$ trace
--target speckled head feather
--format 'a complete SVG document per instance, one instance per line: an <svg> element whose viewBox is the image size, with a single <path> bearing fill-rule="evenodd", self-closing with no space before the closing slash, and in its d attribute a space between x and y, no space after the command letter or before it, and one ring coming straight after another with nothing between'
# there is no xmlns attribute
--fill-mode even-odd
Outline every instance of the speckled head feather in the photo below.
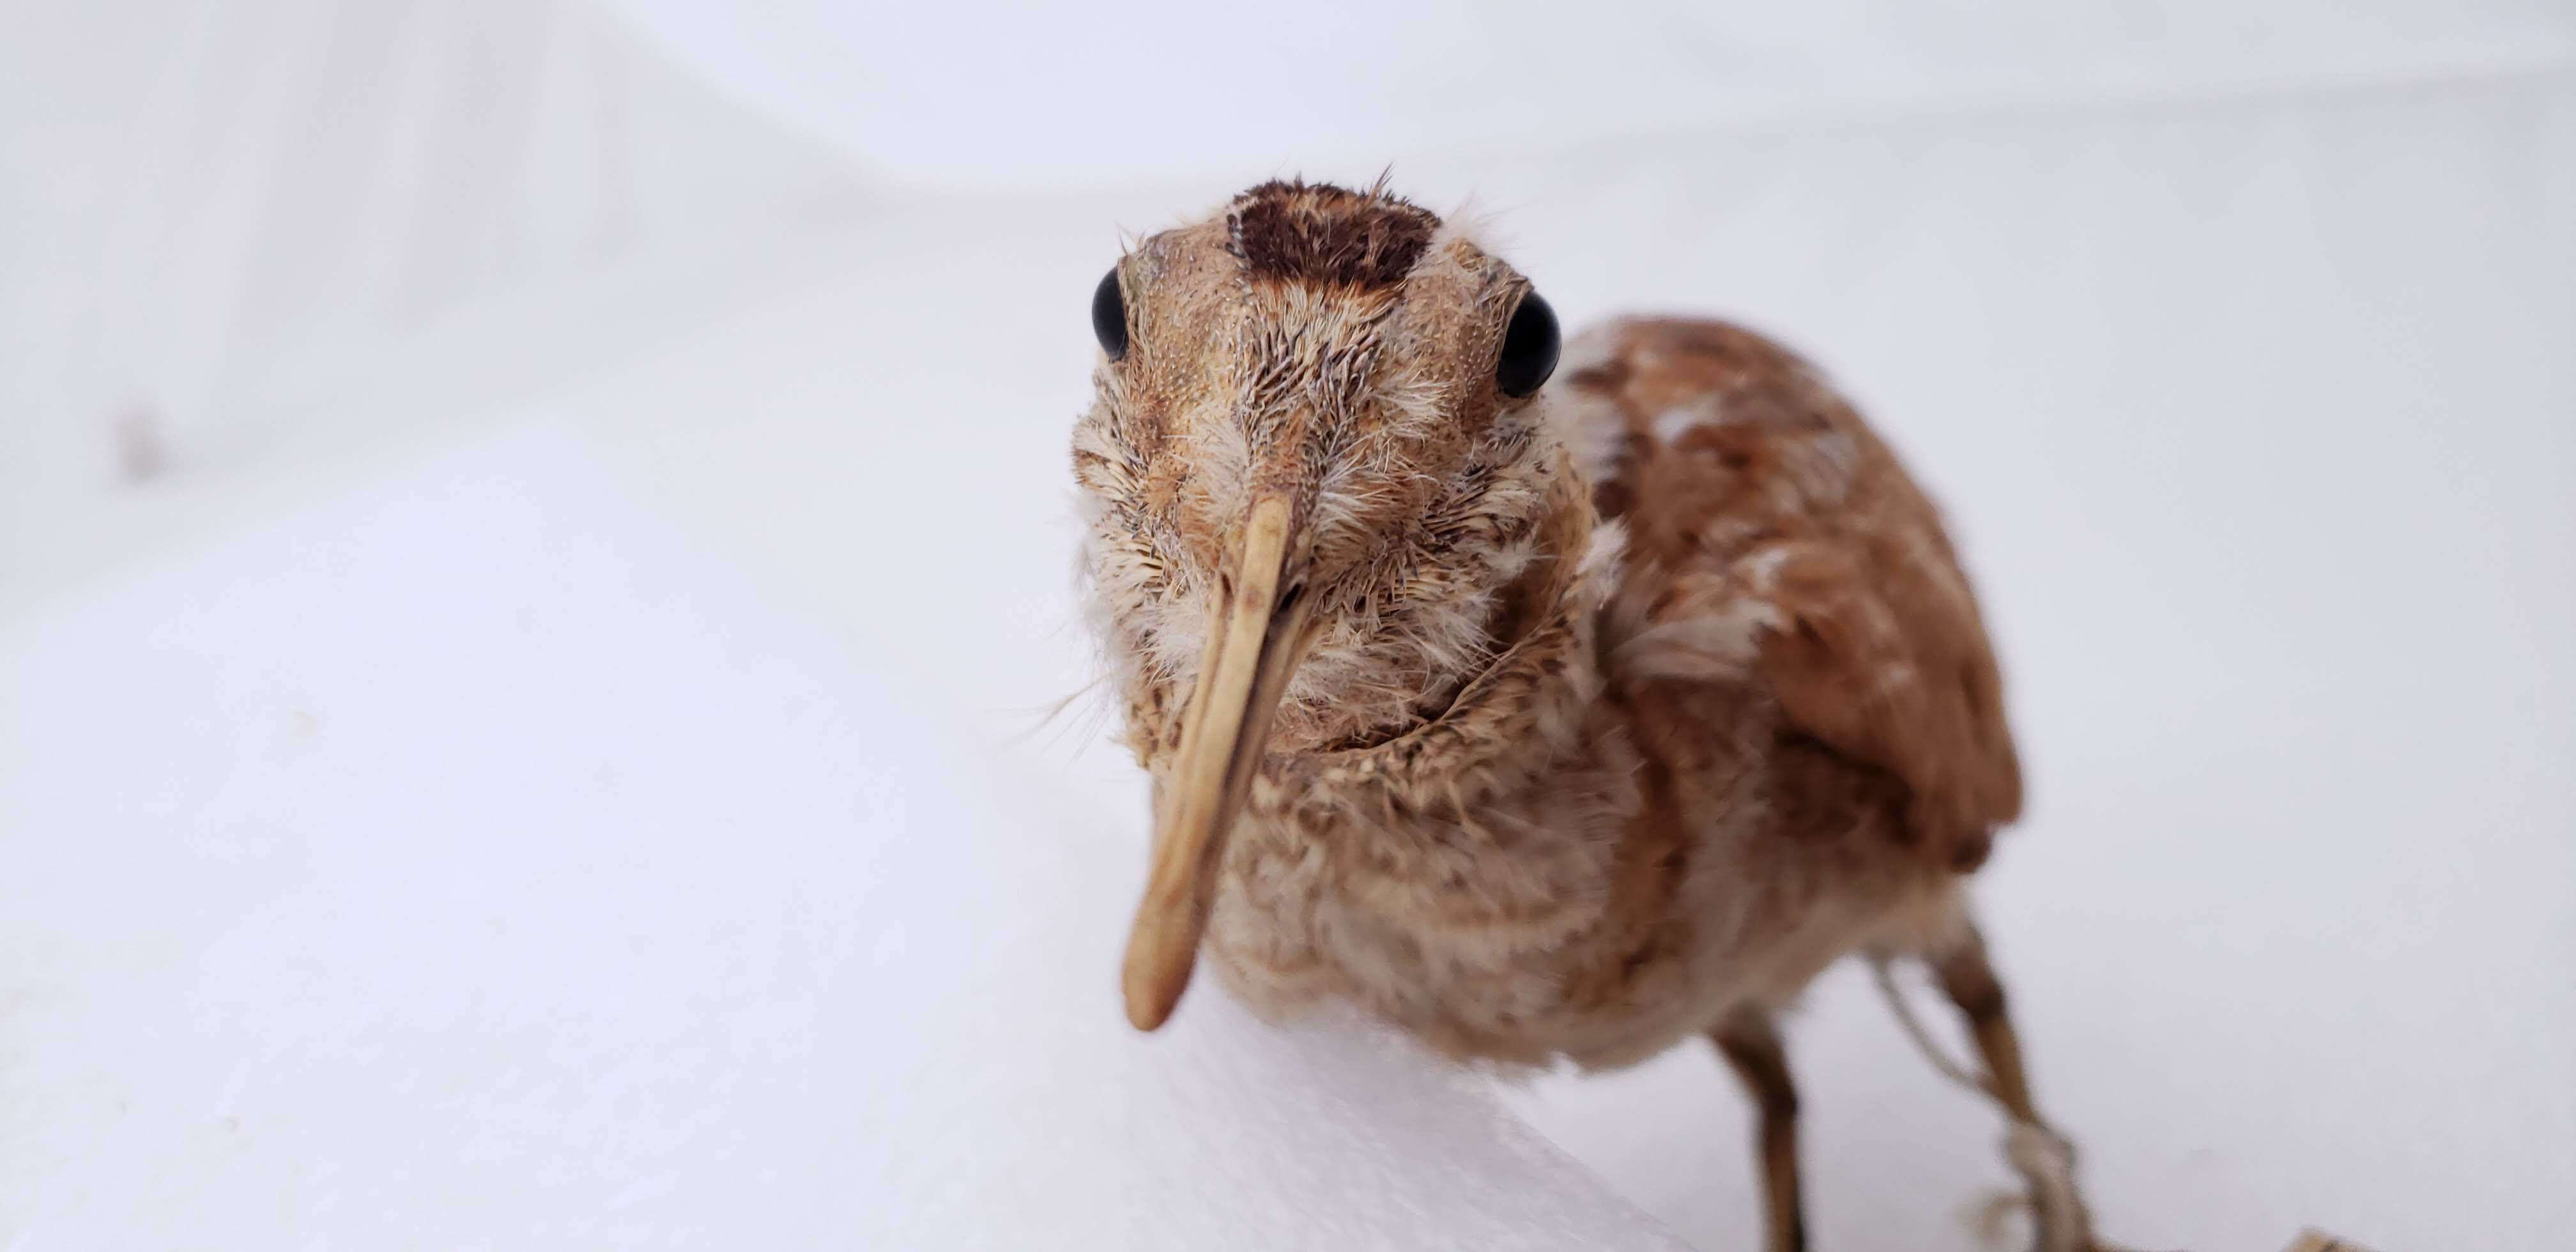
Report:
<svg viewBox="0 0 2576 1252"><path fill-rule="evenodd" d="M1370 741L1416 722L1496 653L1508 591L1542 552L1541 523L1569 473L1535 400L1504 397L1493 382L1494 356L1527 280L1425 211L1382 191L1276 181L1248 190L1211 218L1146 238L1117 268L1131 330L1127 355L1096 373L1096 401L1074 432L1074 466L1091 526L1085 564L1103 640L1130 706L1130 743L1148 754L1196 673L1210 597L1253 497L1275 491L1293 502L1296 537L1290 577L1316 605L1316 636L1286 695L1271 741L1281 749Z"/></svg>

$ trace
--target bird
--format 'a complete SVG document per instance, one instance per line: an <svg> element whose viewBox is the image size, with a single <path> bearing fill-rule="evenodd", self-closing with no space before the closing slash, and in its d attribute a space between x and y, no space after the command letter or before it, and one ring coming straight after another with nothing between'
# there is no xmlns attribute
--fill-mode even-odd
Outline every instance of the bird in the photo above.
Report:
<svg viewBox="0 0 2576 1252"><path fill-rule="evenodd" d="M2020 1130L2048 1134L1965 885L2022 805L2022 774L1981 609L1935 504L1821 371L1770 338L1731 322L1680 316L1624 316L1564 340L1549 302L1474 232L1393 193L1383 177L1368 187L1275 178L1206 216L1130 242L1093 292L1094 396L1071 433L1085 603L1129 749L1151 780L1153 844L1120 979L1129 1021L1150 1032L1170 1018L1203 953L1231 995L1272 1021L1342 1001L1463 1063L1612 1070L1706 1039L1752 1098L1766 1248L1806 1247L1794 1083L1779 1021L1819 972L1845 958L1922 961L1963 1016L1984 1068L1977 1081ZM2033 1177L2031 1204L2045 1249L2096 1247L2071 1180Z"/></svg>

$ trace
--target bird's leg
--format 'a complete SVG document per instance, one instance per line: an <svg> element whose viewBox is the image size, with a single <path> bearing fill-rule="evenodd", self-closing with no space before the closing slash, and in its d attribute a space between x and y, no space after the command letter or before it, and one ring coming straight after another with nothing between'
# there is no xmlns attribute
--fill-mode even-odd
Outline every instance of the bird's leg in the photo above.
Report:
<svg viewBox="0 0 2576 1252"><path fill-rule="evenodd" d="M1986 1072L1986 1088L2016 1122L2008 1153L2029 1184L2038 1252L2090 1252L2097 1247L2090 1230L2089 1218L2072 1179L2072 1146L2043 1122L2032 1099L2017 1035L2007 1015L2005 992L1991 965L1980 934L1970 925L1962 927L1963 938L1932 955L1930 962L1944 991L1966 1019Z"/></svg>
<svg viewBox="0 0 2576 1252"><path fill-rule="evenodd" d="M1970 926L1962 942L1936 955L1930 963L1944 991L1966 1020L1986 1069L1990 1091L2016 1121L2041 1124L2030 1093L2016 1033L2006 1013L2006 995L1991 965L1980 935Z"/></svg>
<svg viewBox="0 0 2576 1252"><path fill-rule="evenodd" d="M1711 1035L1718 1049L1756 1103L1759 1115L1756 1147L1760 1157L1764 1186L1768 1252L1804 1252L1806 1244L1800 1188L1796 1125L1798 1100L1778 1033L1768 1015L1758 1008L1741 1009Z"/></svg>

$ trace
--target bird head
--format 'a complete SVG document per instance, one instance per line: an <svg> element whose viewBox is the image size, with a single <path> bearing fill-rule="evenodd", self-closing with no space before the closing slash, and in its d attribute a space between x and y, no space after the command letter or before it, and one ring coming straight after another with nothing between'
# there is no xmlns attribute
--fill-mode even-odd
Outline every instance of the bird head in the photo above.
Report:
<svg viewBox="0 0 2576 1252"><path fill-rule="evenodd" d="M1566 507L1570 474L1535 401L1559 354L1556 318L1522 275L1424 210L1384 192L1275 181L1244 192L1213 217L1143 239L1100 280L1091 309L1100 348L1093 405L1076 426L1073 461L1087 522L1086 567L1096 621L1130 708L1130 737L1156 778L1154 860L1124 969L1128 1016L1143 1030L1161 1025L1187 984L1224 840L1269 756L1368 747L1435 716L1505 643L1525 580L1549 559L1547 518Z"/></svg>

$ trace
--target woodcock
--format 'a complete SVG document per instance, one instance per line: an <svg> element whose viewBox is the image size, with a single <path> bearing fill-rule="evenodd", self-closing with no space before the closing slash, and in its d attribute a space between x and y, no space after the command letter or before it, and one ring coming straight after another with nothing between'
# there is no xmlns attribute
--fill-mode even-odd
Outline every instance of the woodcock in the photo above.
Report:
<svg viewBox="0 0 2576 1252"><path fill-rule="evenodd" d="M2039 1128L2012 1029L1961 889L2022 803L2018 764L1980 611L1934 507L1882 442L1816 371L1770 340L1719 321L1639 319L1608 323L1560 350L1555 317L1525 277L1457 227L1387 192L1274 181L1244 192L1213 218L1150 236L1120 259L1095 292L1096 399L1073 433L1092 609L1125 709L1125 738L1153 778L1156 840L1123 976L1128 1015L1146 1031L1168 1018L1202 948L1232 992L1265 1016L1344 999L1459 1059L1626 1066L1694 1037L1710 1038L1756 1099L1771 1249L1803 1247L1793 1089L1774 1018L1822 969L1847 954L1925 959L1972 1026L1991 1092L2023 1128ZM2082 1207L2035 1199L2044 1247L2088 1247Z"/></svg>

